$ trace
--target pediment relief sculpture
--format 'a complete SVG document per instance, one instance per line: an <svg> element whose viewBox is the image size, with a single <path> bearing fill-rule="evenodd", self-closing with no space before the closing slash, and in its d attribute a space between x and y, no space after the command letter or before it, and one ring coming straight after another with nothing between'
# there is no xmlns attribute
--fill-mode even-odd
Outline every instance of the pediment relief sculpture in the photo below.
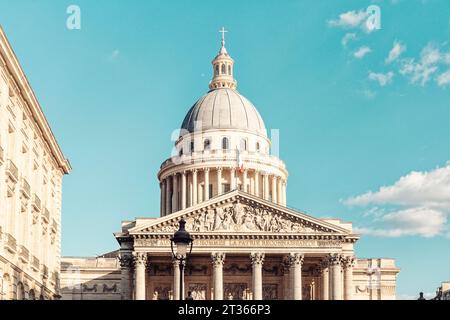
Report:
<svg viewBox="0 0 450 320"><path fill-rule="evenodd" d="M185 218L186 222L186 229L190 232L228 232L232 233L237 232L246 232L283 233L304 233L335 232L319 225L314 224L292 215L270 211L260 207L254 207L239 203L234 204L207 210L192 216L187 215ZM172 233L179 229L178 218L165 224L159 224L150 227L145 231Z"/></svg>

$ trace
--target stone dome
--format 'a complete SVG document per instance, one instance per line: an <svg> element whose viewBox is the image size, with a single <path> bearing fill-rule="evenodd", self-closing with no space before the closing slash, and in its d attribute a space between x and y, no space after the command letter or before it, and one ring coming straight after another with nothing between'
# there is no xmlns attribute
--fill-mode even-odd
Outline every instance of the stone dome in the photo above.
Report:
<svg viewBox="0 0 450 320"><path fill-rule="evenodd" d="M262 118L256 108L250 101L233 89L227 88L220 88L209 92L197 101L187 114L181 126L182 131L182 135L189 133L193 133L194 129L203 131L210 130L232 129L237 130L242 130L262 136L267 137L267 133L265 125Z"/></svg>

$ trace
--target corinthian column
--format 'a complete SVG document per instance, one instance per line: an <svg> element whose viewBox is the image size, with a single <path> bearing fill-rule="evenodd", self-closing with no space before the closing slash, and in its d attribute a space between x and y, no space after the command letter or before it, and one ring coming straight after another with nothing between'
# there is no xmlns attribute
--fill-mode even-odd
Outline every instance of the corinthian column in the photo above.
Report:
<svg viewBox="0 0 450 320"><path fill-rule="evenodd" d="M223 267L225 259L225 253L221 252L214 252L216 253L212 253L213 273L214 296L214 300L223 300Z"/></svg>
<svg viewBox="0 0 450 320"><path fill-rule="evenodd" d="M331 292L330 294L331 300L342 300L342 278L341 269L342 255L338 254L332 254L329 259L330 263L331 288Z"/></svg>
<svg viewBox="0 0 450 320"><path fill-rule="evenodd" d="M193 206L197 205L198 201L198 181L197 176L198 174L197 169L193 169L192 172L192 177L193 195L193 199L192 204Z"/></svg>
<svg viewBox="0 0 450 320"><path fill-rule="evenodd" d="M209 189L210 183L209 185L210 177L210 168L205 168L204 171L204 180L205 190L204 194L205 198L204 201L208 201L210 198L210 187Z"/></svg>
<svg viewBox="0 0 450 320"><path fill-rule="evenodd" d="M258 252L254 252L256 253L251 253L250 256L252 264L252 273L253 295L253 299L256 300L261 300L263 299L262 292L262 266L264 261L265 255L264 253Z"/></svg>
<svg viewBox="0 0 450 320"><path fill-rule="evenodd" d="M132 288L132 274L133 260L133 256L129 253L125 253L121 252L119 258L119 260L121 268L121 300L131 300L132 298L131 292Z"/></svg>
<svg viewBox="0 0 450 320"><path fill-rule="evenodd" d="M354 257L350 256L344 258L343 262L344 272L344 300L352 300L353 298L353 268L355 261Z"/></svg>
<svg viewBox="0 0 450 320"><path fill-rule="evenodd" d="M290 272L292 275L292 281L291 285L293 289L292 291L293 293L293 297L292 295L293 300L302 300L302 267L304 259L304 255L299 253L291 253L290 255L289 253Z"/></svg>
<svg viewBox="0 0 450 320"><path fill-rule="evenodd" d="M281 266L283 273L283 280L284 296L284 300L290 300L291 298L291 284L290 269L290 265L289 256L283 257L283 261Z"/></svg>
<svg viewBox="0 0 450 320"><path fill-rule="evenodd" d="M181 197L181 208L182 210L186 209L187 187L187 180L186 171L182 172L182 176Z"/></svg>
<svg viewBox="0 0 450 320"><path fill-rule="evenodd" d="M167 185L166 180L163 180L162 183L161 195L162 199L161 204L161 216L165 216L166 214L166 191Z"/></svg>
<svg viewBox="0 0 450 320"><path fill-rule="evenodd" d="M242 175L243 175L243 180L242 185L243 183L242 191L249 193L249 191L247 187L248 183L248 170L245 169Z"/></svg>
<svg viewBox="0 0 450 320"><path fill-rule="evenodd" d="M330 285L329 274L329 263L328 259L327 259L323 261L321 265L322 279L321 287L322 291L322 300L329 300L329 289Z"/></svg>
<svg viewBox="0 0 450 320"><path fill-rule="evenodd" d="M136 252L134 253L135 271L136 269L135 279L136 283L135 284L135 300L146 300L146 273L147 257L147 253Z"/></svg>

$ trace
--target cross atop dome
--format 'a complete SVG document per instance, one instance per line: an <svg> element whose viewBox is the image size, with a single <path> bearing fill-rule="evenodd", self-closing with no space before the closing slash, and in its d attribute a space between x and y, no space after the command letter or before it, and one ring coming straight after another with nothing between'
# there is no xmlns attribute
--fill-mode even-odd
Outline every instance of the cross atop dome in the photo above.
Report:
<svg viewBox="0 0 450 320"><path fill-rule="evenodd" d="M225 33L229 32L226 30L225 29L223 26L221 30L219 30L219 33L222 33L222 47L226 46L225 45Z"/></svg>
<svg viewBox="0 0 450 320"><path fill-rule="evenodd" d="M213 66L213 78L208 86L212 90L217 89L224 88L237 89L237 81L234 79L233 74L234 60L230 56L227 51L225 47L225 34L229 32L223 27L218 32L222 34L221 37L221 48L218 54L212 62Z"/></svg>

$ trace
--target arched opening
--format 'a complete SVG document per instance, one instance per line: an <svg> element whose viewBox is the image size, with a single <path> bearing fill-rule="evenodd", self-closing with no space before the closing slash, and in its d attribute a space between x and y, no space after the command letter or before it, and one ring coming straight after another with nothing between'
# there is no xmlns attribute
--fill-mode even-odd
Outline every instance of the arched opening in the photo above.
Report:
<svg viewBox="0 0 450 320"><path fill-rule="evenodd" d="M258 141L256 144L256 150L259 154L260 150L260 145Z"/></svg>
<svg viewBox="0 0 450 320"><path fill-rule="evenodd" d="M190 144L190 151L192 154L195 150L195 146L194 141L191 141Z"/></svg>
<svg viewBox="0 0 450 320"><path fill-rule="evenodd" d="M17 286L17 300L25 300L25 292L23 284L20 281Z"/></svg>
<svg viewBox="0 0 450 320"><path fill-rule="evenodd" d="M29 300L35 300L36 298L35 292L32 288L29 292Z"/></svg>
<svg viewBox="0 0 450 320"><path fill-rule="evenodd" d="M216 65L215 68L215 74L216 76L219 75L219 65Z"/></svg>
<svg viewBox="0 0 450 320"><path fill-rule="evenodd" d="M3 274L3 279L0 279L0 285L1 285L0 289L1 299L6 300L10 300L11 298L11 292L10 279L8 274L4 275Z"/></svg>
<svg viewBox="0 0 450 320"><path fill-rule="evenodd" d="M241 139L240 148L241 151L247 151L247 140L245 139Z"/></svg>
<svg viewBox="0 0 450 320"><path fill-rule="evenodd" d="M209 139L205 139L204 142L204 150L210 150L211 146L211 143Z"/></svg>
<svg viewBox="0 0 450 320"><path fill-rule="evenodd" d="M224 64L222 64L221 70L221 74L226 74L226 65Z"/></svg>
<svg viewBox="0 0 450 320"><path fill-rule="evenodd" d="M222 140L222 149L224 150L228 150L229 148L229 142L228 138L224 137Z"/></svg>
<svg viewBox="0 0 450 320"><path fill-rule="evenodd" d="M179 152L179 155L180 157L183 156L183 148L181 148Z"/></svg>
<svg viewBox="0 0 450 320"><path fill-rule="evenodd" d="M228 75L232 76L231 75L231 65L228 65Z"/></svg>

